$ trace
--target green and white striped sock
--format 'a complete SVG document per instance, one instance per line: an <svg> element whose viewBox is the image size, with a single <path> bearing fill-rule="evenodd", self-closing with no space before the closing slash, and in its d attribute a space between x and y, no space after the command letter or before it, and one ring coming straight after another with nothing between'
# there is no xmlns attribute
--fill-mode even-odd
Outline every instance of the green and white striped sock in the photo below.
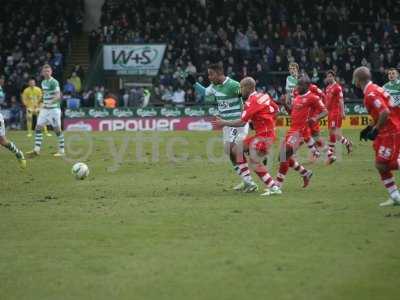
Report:
<svg viewBox="0 0 400 300"><path fill-rule="evenodd" d="M15 154L18 159L23 158L24 158L23 155L22 151L18 149L14 143L13 142L9 142L9 143L5 145L5 149L6 148Z"/></svg>
<svg viewBox="0 0 400 300"><path fill-rule="evenodd" d="M65 141L63 133L62 132L58 135L59 147L59 151L60 153L64 153L65 149L64 150L65 146Z"/></svg>
<svg viewBox="0 0 400 300"><path fill-rule="evenodd" d="M35 133L35 144L34 151L36 152L40 152L41 146L43 139L43 135L41 130L36 130Z"/></svg>

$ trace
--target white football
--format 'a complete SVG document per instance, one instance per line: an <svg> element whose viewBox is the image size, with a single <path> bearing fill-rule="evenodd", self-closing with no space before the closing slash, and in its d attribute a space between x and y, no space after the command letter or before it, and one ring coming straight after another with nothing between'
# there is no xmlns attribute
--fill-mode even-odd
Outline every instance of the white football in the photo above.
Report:
<svg viewBox="0 0 400 300"><path fill-rule="evenodd" d="M74 175L76 179L82 180L89 176L89 170L88 166L85 163L79 162L75 164L74 164L72 168L72 174Z"/></svg>

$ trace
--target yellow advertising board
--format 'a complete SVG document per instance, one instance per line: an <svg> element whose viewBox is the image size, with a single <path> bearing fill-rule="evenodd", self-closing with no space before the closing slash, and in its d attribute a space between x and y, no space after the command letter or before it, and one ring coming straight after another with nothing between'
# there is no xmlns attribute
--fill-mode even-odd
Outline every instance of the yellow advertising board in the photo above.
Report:
<svg viewBox="0 0 400 300"><path fill-rule="evenodd" d="M368 115L347 115L343 121L342 126L342 128L346 129L350 129L361 128L366 127L369 123L371 119ZM290 117L286 116L278 116L277 121L277 127L290 127L290 123L291 121ZM323 128L327 128L327 118L325 118L320 121L320 126Z"/></svg>

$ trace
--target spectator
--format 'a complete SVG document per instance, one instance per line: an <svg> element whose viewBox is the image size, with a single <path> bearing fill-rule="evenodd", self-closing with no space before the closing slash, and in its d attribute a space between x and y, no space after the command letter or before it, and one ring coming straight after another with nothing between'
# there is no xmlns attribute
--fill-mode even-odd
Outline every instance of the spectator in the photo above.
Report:
<svg viewBox="0 0 400 300"><path fill-rule="evenodd" d="M185 103L189 104L193 104L197 102L196 99L195 93L193 88L189 88L186 92L185 95Z"/></svg>
<svg viewBox="0 0 400 300"><path fill-rule="evenodd" d="M117 101L115 96L111 94L108 94L105 99L104 102L105 109L106 108L113 109L117 107Z"/></svg>
<svg viewBox="0 0 400 300"><path fill-rule="evenodd" d="M79 65L75 65L73 69L73 72L77 74L76 75L80 78L81 82L83 82L85 78L85 73L82 67L78 64Z"/></svg>
<svg viewBox="0 0 400 300"><path fill-rule="evenodd" d="M12 129L20 129L21 125L21 119L22 111L20 103L17 100L16 96L12 96L10 100L10 115L9 124Z"/></svg>
<svg viewBox="0 0 400 300"><path fill-rule="evenodd" d="M239 50L242 57L244 58L248 56L250 49L250 44L248 36L244 33L243 33L241 29L238 29L235 38L235 48Z"/></svg>
<svg viewBox="0 0 400 300"><path fill-rule="evenodd" d="M172 102L174 94L172 87L173 86L168 86L167 88L163 88L162 92L161 90L162 95L161 99L167 103L168 103Z"/></svg>
<svg viewBox="0 0 400 300"><path fill-rule="evenodd" d="M103 107L104 105L104 87L102 86L100 87L96 86L95 89L94 94L95 106L98 107Z"/></svg>
<svg viewBox="0 0 400 300"><path fill-rule="evenodd" d="M193 75L192 76L196 75L197 71L196 67L195 67L191 61L189 61L187 66L185 70L185 73L189 75Z"/></svg>
<svg viewBox="0 0 400 300"><path fill-rule="evenodd" d="M130 101L129 106L135 106L133 107L141 106L141 105L143 102L143 89L140 87L133 87L130 91Z"/></svg>
<svg viewBox="0 0 400 300"><path fill-rule="evenodd" d="M178 86L173 93L172 99L172 103L179 106L183 105L185 102L185 92L182 88L181 86Z"/></svg>
<svg viewBox="0 0 400 300"><path fill-rule="evenodd" d="M128 107L129 105L129 94L127 89L124 89L122 95L123 108L124 107Z"/></svg>
<svg viewBox="0 0 400 300"><path fill-rule="evenodd" d="M82 98L83 101L82 105L86 107L91 107L95 106L94 93L92 90L88 90L83 93Z"/></svg>
<svg viewBox="0 0 400 300"><path fill-rule="evenodd" d="M75 86L68 80L64 85L63 92L64 94L68 94L70 95L74 94L76 90L75 91Z"/></svg>
<svg viewBox="0 0 400 300"><path fill-rule="evenodd" d="M143 102L142 107L147 107L150 101L151 95L151 93L149 89L145 88L143 90Z"/></svg>
<svg viewBox="0 0 400 300"><path fill-rule="evenodd" d="M159 86L155 86L152 95L151 93L150 101L153 105L157 105L161 103L160 102L162 98L162 94L161 91L165 88L161 85Z"/></svg>
<svg viewBox="0 0 400 300"><path fill-rule="evenodd" d="M67 108L70 109L79 109L81 104L81 100L77 97L70 96L66 101L67 105Z"/></svg>
<svg viewBox="0 0 400 300"><path fill-rule="evenodd" d="M76 92L79 93L81 92L82 87L82 83L80 78L77 74L76 72L72 72L72 74L70 78L69 77L68 82L74 86Z"/></svg>

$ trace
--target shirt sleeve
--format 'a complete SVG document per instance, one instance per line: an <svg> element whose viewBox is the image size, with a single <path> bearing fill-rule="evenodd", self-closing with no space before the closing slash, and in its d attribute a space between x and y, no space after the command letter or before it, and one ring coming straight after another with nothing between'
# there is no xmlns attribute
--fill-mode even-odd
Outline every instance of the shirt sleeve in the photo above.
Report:
<svg viewBox="0 0 400 300"><path fill-rule="evenodd" d="M326 98L325 94L321 89L314 85L313 84L312 92L320 97L325 104L325 98Z"/></svg>
<svg viewBox="0 0 400 300"><path fill-rule="evenodd" d="M59 92L60 91L60 87L58 81L54 81L53 84L53 88L54 86L55 91Z"/></svg>
<svg viewBox="0 0 400 300"><path fill-rule="evenodd" d="M336 94L340 103L341 102L344 100L343 89L339 86L337 86L336 90Z"/></svg>
<svg viewBox="0 0 400 300"><path fill-rule="evenodd" d="M24 89L23 93L22 94L22 101L25 106L27 103L27 89Z"/></svg>
<svg viewBox="0 0 400 300"><path fill-rule="evenodd" d="M277 114L279 111L279 107L274 101L270 101L270 105L273 109L275 111L272 113Z"/></svg>
<svg viewBox="0 0 400 300"><path fill-rule="evenodd" d="M200 94L201 96L205 96L205 97L213 95L213 89L212 84L207 87L204 86L198 82L197 81L194 85L194 90L195 88L196 93Z"/></svg>
<svg viewBox="0 0 400 300"><path fill-rule="evenodd" d="M385 111L389 111L389 109L385 102L376 95L378 94L373 93L369 93L371 94L367 95L366 107L369 112L375 112L376 114L380 114L380 113Z"/></svg>
<svg viewBox="0 0 400 300"><path fill-rule="evenodd" d="M247 122L251 119L252 119L255 113L259 110L261 105L259 105L251 99L247 101L244 107L244 109L242 113L241 119L243 122Z"/></svg>
<svg viewBox="0 0 400 300"><path fill-rule="evenodd" d="M39 101L42 101L43 97L43 94L41 89L39 87L38 90Z"/></svg>

